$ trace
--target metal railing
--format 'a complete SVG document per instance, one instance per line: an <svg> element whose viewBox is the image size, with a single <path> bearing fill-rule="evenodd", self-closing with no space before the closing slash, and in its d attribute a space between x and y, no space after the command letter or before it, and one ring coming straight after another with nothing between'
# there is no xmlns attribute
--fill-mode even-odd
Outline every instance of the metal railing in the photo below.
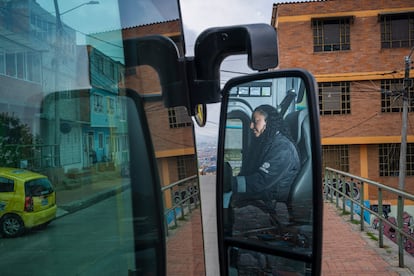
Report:
<svg viewBox="0 0 414 276"><path fill-rule="evenodd" d="M335 198L337 208L341 200L343 213L346 212L347 203L349 203L351 221L354 221L355 206L359 207L360 230L364 231L365 224L363 216L367 213L374 216L378 221L378 244L380 248L384 248L384 225L392 227L397 235L399 266L404 268L404 241L408 241L414 242L414 237L404 231L403 226L404 200L410 200L414 201L414 195L405 192L365 178L327 167L324 176L324 190L325 198L333 203ZM397 217L397 223L393 225L384 215L384 202L383 198L384 194L396 196L398 200ZM370 207L365 206L364 202L370 198L364 198L364 193L365 189L369 189L371 196L373 191L377 191L378 207L371 211Z"/></svg>
<svg viewBox="0 0 414 276"><path fill-rule="evenodd" d="M175 228L178 227L178 219L184 219L186 214L191 213L193 209L198 208L200 203L199 186L199 180L197 175L195 175L170 184L161 188L163 196L164 202L166 202L166 195L168 190L171 197L171 201L172 205L170 208L165 208L164 213L164 219L166 231L166 235L168 236L170 228L171 227Z"/></svg>

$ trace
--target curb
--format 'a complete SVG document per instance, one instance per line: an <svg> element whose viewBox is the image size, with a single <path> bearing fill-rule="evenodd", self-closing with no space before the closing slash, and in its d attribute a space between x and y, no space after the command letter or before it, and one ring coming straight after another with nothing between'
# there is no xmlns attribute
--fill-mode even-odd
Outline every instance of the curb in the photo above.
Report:
<svg viewBox="0 0 414 276"><path fill-rule="evenodd" d="M116 195L130 188L129 182L128 184L124 184L113 188L108 189L87 197L83 199L77 200L67 204L59 205L56 215L56 219L64 216L68 214L73 213L88 207L95 204L108 198Z"/></svg>

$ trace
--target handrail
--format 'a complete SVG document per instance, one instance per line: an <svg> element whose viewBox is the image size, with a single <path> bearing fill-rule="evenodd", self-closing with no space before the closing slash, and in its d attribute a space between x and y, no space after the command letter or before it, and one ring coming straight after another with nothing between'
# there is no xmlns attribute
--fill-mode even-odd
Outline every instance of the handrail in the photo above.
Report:
<svg viewBox="0 0 414 276"><path fill-rule="evenodd" d="M186 213L191 213L193 209L197 208L200 203L199 190L200 192L199 185L198 176L194 175L162 187L161 190L165 201L166 192L169 191L170 193L172 205L171 208L164 208L164 218L166 233L165 233L168 237L170 224L169 219L170 212L174 214L173 215L172 221L174 228L178 226L177 220L180 216L183 220ZM179 198L177 202L175 196L175 191L179 191ZM178 186L186 188L183 190L176 187L180 187ZM183 198L181 192L184 192L185 191Z"/></svg>
<svg viewBox="0 0 414 276"><path fill-rule="evenodd" d="M406 192L396 188L390 187L372 180L328 167L326 167L324 177L324 188L325 198L330 200L332 203L334 198L336 199L336 206L339 207L339 197L342 197L342 206L343 212L345 212L347 199L350 203L350 212L351 220L353 220L354 210L354 204L360 207L360 225L361 231L364 231L364 213L367 212L377 218L379 223L379 247L383 249L383 223L385 223L396 230L398 240L399 256L399 266L404 268L404 239L406 239L414 242L414 237L403 231L403 212L404 208L397 208L397 223L396 225L387 220L383 215L383 193L386 192L392 193L398 197L398 201L403 202L404 199L413 200L414 202L414 195L407 193ZM364 205L364 201L369 199L364 198L364 190L369 187L369 185L373 186L377 189L378 197L378 211L376 212L368 208ZM345 181L347 177L351 181ZM342 186L336 185L337 183L342 184ZM360 187L359 193L358 187ZM358 192L358 197L356 194Z"/></svg>

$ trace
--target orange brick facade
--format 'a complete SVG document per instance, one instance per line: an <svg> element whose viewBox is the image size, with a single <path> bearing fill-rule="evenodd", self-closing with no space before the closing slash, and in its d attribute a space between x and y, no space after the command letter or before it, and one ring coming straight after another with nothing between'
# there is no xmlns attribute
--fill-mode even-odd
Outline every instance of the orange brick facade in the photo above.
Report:
<svg viewBox="0 0 414 276"><path fill-rule="evenodd" d="M394 48L386 49L381 47L381 35L379 15L385 13L414 12L414 0L390 1L364 0L329 0L327 1L314 1L295 3L274 4L272 18L272 25L278 29L279 49L279 68L305 68L314 75L318 83L327 82L350 82L350 114L338 115L321 115L320 120L322 140L322 145L349 145L348 157L350 173L362 176L381 183L392 186L398 186L398 176L381 177L379 173L379 144L400 143L401 139L402 113L385 113L381 111L381 79L404 79L404 57L410 53L410 48ZM338 18L341 17L351 17L350 32L350 50L323 52L314 52L312 22L313 18ZM414 193L414 176L407 176L405 187L409 192ZM408 143L414 143L414 128L408 123ZM414 122L414 113L409 113L407 122ZM362 167L367 167L368 172L363 172ZM414 73L412 69L410 78L414 78Z"/></svg>
<svg viewBox="0 0 414 276"><path fill-rule="evenodd" d="M168 109L164 107L163 103L159 97L156 99L144 98L144 106L149 125L158 165L160 178L162 185L167 185L179 180L179 177L177 164L180 157L186 157L185 162L186 176L197 175L196 158L194 147L194 134L192 126L176 128L170 128L169 124ZM125 87L135 90L139 94L143 96L161 96L161 88L157 72L151 67L147 65L143 65L135 68L127 70L125 81ZM135 27L122 30L124 39L135 38L149 35L160 34L169 37L178 42L177 47L182 52L181 46L179 42L181 37L181 27L179 19L171 21ZM167 206L171 203L166 202Z"/></svg>

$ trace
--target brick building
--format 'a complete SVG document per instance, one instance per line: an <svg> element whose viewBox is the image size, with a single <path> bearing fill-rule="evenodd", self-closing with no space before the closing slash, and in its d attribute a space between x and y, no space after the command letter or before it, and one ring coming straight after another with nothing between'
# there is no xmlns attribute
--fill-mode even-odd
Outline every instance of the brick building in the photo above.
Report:
<svg viewBox="0 0 414 276"><path fill-rule="evenodd" d="M323 157L323 167L328 166L373 180L394 187L398 187L399 156L401 139L402 117L402 94L405 69L405 57L409 55L414 43L414 1L410 0L384 1L370 0L328 0L324 1L306 1L291 3L273 4L272 25L278 28L279 44L279 68L305 68L315 76L319 87L319 102ZM408 92L409 106L408 120L406 188L410 193L414 193L414 91L411 86ZM414 73L411 69L410 78L414 78Z"/></svg>
<svg viewBox="0 0 414 276"><path fill-rule="evenodd" d="M144 65L138 67L126 69L125 86L134 90L142 96L144 100L144 106L147 118L151 122L149 125L158 165L160 178L162 185L166 185L197 174L197 160L194 148L194 135L192 119L188 115L185 107L165 108L161 99L161 88L157 72L150 66ZM183 53L183 48L181 32L181 24L179 20L172 20L170 21L157 23L123 29L123 39L135 38L153 34L161 34L172 39L176 44L181 56Z"/></svg>

